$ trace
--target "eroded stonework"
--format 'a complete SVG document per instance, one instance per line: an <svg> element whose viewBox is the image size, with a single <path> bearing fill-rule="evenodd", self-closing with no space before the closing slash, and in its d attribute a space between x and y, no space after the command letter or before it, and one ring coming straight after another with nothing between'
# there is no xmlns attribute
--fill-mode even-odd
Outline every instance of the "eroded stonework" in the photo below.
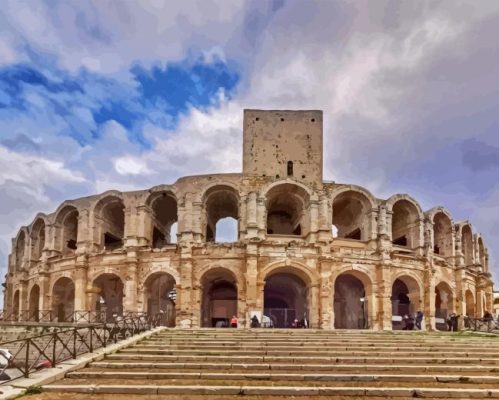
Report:
<svg viewBox="0 0 499 400"><path fill-rule="evenodd" d="M478 317L492 308L492 285L485 242L468 221L455 223L447 209L438 206L424 213L416 200L405 194L397 194L387 199L379 199L361 186L322 181L322 111L277 111L245 110L244 125L243 173L183 177L171 185L160 185L147 190L126 192L110 191L98 195L66 201L51 215L40 214L13 239L4 294L5 313L26 320L74 320L87 311L103 311L110 317L130 312L164 313L167 324L188 327L224 325L235 314L241 326L249 326L251 315L265 315L278 327L289 327L297 320L307 319L311 327L327 329L344 328L400 329L400 316L420 310L425 314L426 329L442 328L442 318L452 312ZM217 223L227 218L237 220L237 237L230 243L218 243Z"/></svg>

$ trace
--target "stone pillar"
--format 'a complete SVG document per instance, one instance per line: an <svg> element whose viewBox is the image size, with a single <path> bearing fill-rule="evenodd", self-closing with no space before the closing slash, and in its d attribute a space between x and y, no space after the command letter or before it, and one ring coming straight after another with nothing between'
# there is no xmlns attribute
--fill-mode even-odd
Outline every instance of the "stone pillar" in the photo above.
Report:
<svg viewBox="0 0 499 400"><path fill-rule="evenodd" d="M425 267L424 292L424 320L426 329L432 331L436 330L435 313L436 313L435 300L435 279L431 271L432 266L428 263Z"/></svg>
<svg viewBox="0 0 499 400"><path fill-rule="evenodd" d="M257 221L259 236L263 240L266 236L267 231L266 230L266 216L267 218L266 206L265 197L258 197L257 200Z"/></svg>
<svg viewBox="0 0 499 400"><path fill-rule="evenodd" d="M246 305L247 311L245 315L246 321L246 326L249 327L251 315L249 314L253 311L259 311L263 314L263 307L257 303L259 303L259 295L257 283L258 276L257 263L257 245L248 245L247 248L246 271L245 275L246 285ZM239 316L242 316L241 312Z"/></svg>
<svg viewBox="0 0 499 400"><path fill-rule="evenodd" d="M316 329L322 327L320 319L320 288L319 283L312 285L308 288L309 294L308 299L309 297L309 311L308 309L309 314L308 316L311 327ZM302 319L299 316L298 319Z"/></svg>
<svg viewBox="0 0 499 400"><path fill-rule="evenodd" d="M382 205L384 206L380 206L379 210L378 219L378 235L381 237L386 237L390 240L392 239L391 230L392 229L388 230L387 227L387 210L386 206Z"/></svg>
<svg viewBox="0 0 499 400"><path fill-rule="evenodd" d="M330 240L332 237L332 213L330 205L328 199L326 195L321 195L319 201L319 240L324 241Z"/></svg>
<svg viewBox="0 0 499 400"><path fill-rule="evenodd" d="M332 266L333 261L328 257L320 258L320 279L318 292L320 311L320 323L319 327L322 329L334 329L333 303L334 297L334 289L331 284Z"/></svg>
<svg viewBox="0 0 499 400"><path fill-rule="evenodd" d="M135 228L136 244L138 246L148 246L152 247L152 213L151 208L144 204L138 206L137 209L136 224Z"/></svg>
<svg viewBox="0 0 499 400"><path fill-rule="evenodd" d="M40 290L39 301L39 311L48 311L52 309L52 305L50 303L51 298L50 287L50 277L49 273L45 272L40 272L39 275L38 282Z"/></svg>
<svg viewBox="0 0 499 400"><path fill-rule="evenodd" d="M124 312L138 312L137 293L137 286L138 278L137 274L138 270L138 257L137 250L134 248L127 249L126 270L124 286L124 299L123 306Z"/></svg>
<svg viewBox="0 0 499 400"><path fill-rule="evenodd" d="M366 240L372 240L376 239L377 235L378 228L376 220L376 216L378 215L378 210L376 209L371 209L367 214L368 225L366 228Z"/></svg>
<svg viewBox="0 0 499 400"><path fill-rule="evenodd" d="M77 257L77 261L75 267L75 280L74 284L75 288L75 299L74 303L75 319L76 321L87 322L89 319L84 317L88 311L92 311L92 305L88 303L88 292L87 294L88 278L87 274L88 272L88 261L86 255L82 255Z"/></svg>
<svg viewBox="0 0 499 400"><path fill-rule="evenodd" d="M183 252L180 259L180 281L176 288L180 289L177 292L178 312L176 316L176 326L182 328L199 327L200 322L199 313L195 314L195 310L199 310L201 306L199 294L194 304L193 291L193 264L190 249L181 249Z"/></svg>
<svg viewBox="0 0 499 400"><path fill-rule="evenodd" d="M19 293L19 315L23 318L20 320L26 320L28 309L29 311L28 296L28 281L26 280L21 280L20 282Z"/></svg>
<svg viewBox="0 0 499 400"><path fill-rule="evenodd" d="M250 239L258 237L258 232L257 207L257 192L252 192L247 195L246 201L246 238Z"/></svg>
<svg viewBox="0 0 499 400"><path fill-rule="evenodd" d="M390 264L382 263L376 266L376 274L377 280L373 286L374 297L375 297L377 308L376 319L373 315L373 328L383 330L392 331L392 305L391 298L392 286L390 268Z"/></svg>
<svg viewBox="0 0 499 400"><path fill-rule="evenodd" d="M319 229L319 202L316 200L310 200L309 204L310 210L310 224L309 241L310 243L314 243L316 241Z"/></svg>

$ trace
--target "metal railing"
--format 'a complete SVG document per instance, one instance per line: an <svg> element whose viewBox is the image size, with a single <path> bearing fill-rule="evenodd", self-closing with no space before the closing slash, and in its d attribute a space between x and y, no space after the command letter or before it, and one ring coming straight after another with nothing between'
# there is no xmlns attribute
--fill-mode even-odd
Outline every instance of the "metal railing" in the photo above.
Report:
<svg viewBox="0 0 499 400"><path fill-rule="evenodd" d="M161 315L136 314L130 313L128 315L116 317L113 323L90 324L85 326L72 328L16 340L0 343L0 375L8 374L6 376L17 375L12 377L29 377L31 373L41 369L53 367L69 359L74 359L83 354L89 353L140 333L151 329L160 325ZM4 383L12 379L7 379Z"/></svg>
<svg viewBox="0 0 499 400"><path fill-rule="evenodd" d="M65 313L56 312L53 310L38 310L34 311L28 310L24 310L20 312L7 312L0 309L0 321L11 322L50 322L73 323L102 323L106 321L106 311L80 311L78 310Z"/></svg>
<svg viewBox="0 0 499 400"><path fill-rule="evenodd" d="M465 316L464 319L464 328L469 330L493 333L499 333L499 320L492 318L476 318Z"/></svg>

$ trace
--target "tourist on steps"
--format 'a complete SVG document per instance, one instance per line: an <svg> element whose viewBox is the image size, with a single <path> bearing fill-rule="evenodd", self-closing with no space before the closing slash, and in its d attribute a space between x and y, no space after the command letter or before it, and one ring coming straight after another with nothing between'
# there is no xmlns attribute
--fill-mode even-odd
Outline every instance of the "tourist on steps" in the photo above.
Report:
<svg viewBox="0 0 499 400"><path fill-rule="evenodd" d="M253 328L258 328L260 325L258 318L256 315L253 315L252 319L251 317L251 322L250 327Z"/></svg>
<svg viewBox="0 0 499 400"><path fill-rule="evenodd" d="M238 320L237 316L233 315L230 322L230 327L233 328L237 328L238 326Z"/></svg>
<svg viewBox="0 0 499 400"><path fill-rule="evenodd" d="M422 330L422 324L423 316L424 316L422 311L418 310L420 311L417 311L415 319L415 326L416 326L418 330Z"/></svg>

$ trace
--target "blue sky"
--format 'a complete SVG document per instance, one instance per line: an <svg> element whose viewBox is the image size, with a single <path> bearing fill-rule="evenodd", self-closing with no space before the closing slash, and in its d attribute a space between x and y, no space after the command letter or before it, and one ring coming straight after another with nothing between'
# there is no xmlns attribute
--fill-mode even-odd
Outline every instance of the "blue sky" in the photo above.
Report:
<svg viewBox="0 0 499 400"><path fill-rule="evenodd" d="M499 279L499 73L499 4L496 0L468 1L262 1L258 2L182 1L87 2L55 1L4 1L0 13L0 266L4 272L11 240L21 225L29 224L37 212L52 212L63 200L114 189L132 190L175 181L179 176L200 173L241 171L242 113L243 108L324 109L325 154L325 179L364 185L380 198L406 192L417 198L425 209L444 204L456 220L470 219L489 247L495 280Z"/></svg>

